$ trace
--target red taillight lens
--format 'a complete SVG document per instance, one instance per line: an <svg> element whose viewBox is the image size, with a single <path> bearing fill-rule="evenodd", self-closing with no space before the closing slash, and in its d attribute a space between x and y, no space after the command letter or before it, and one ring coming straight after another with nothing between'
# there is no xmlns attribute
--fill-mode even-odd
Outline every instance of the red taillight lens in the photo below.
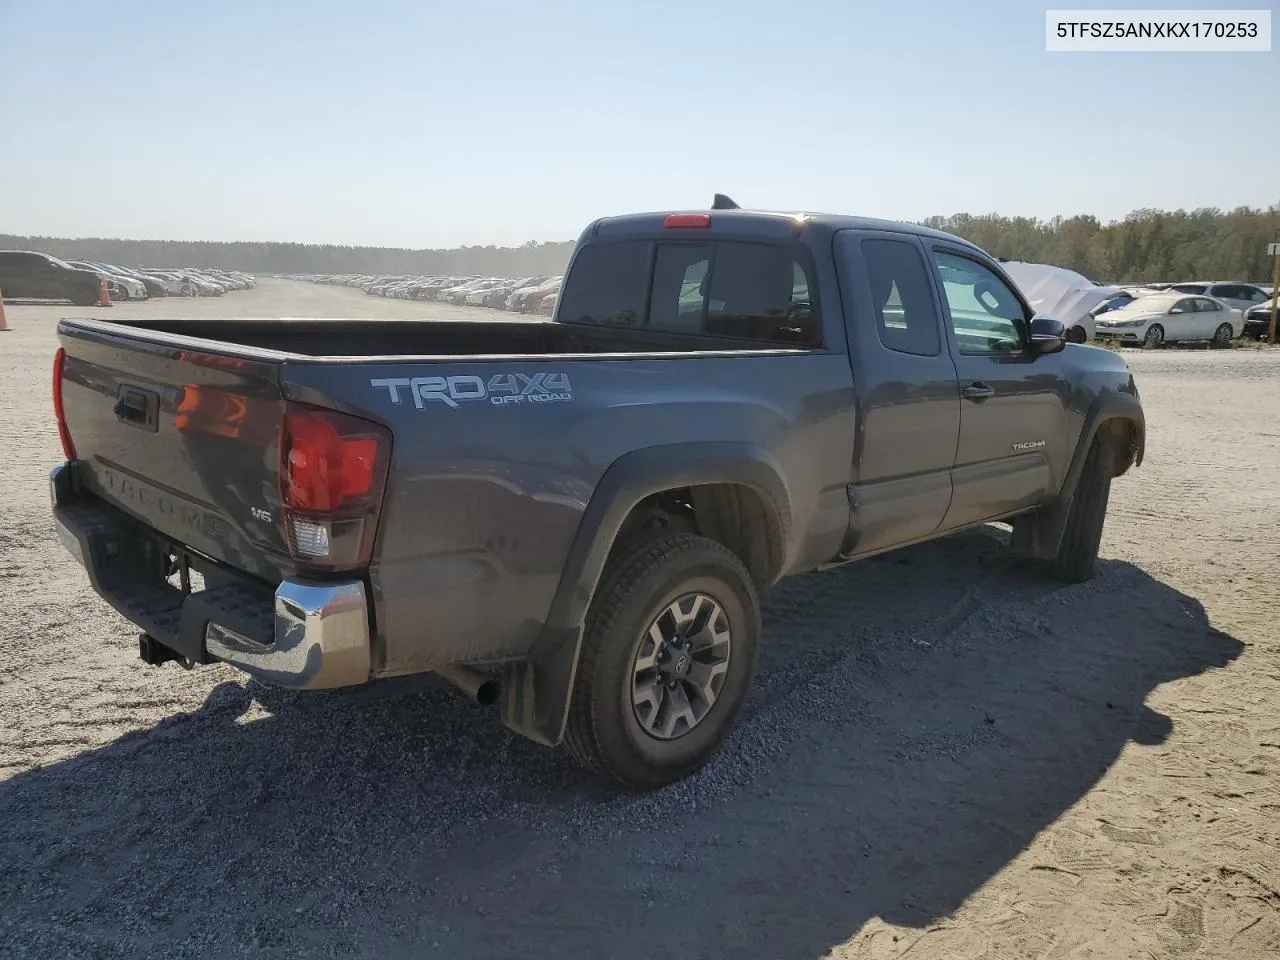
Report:
<svg viewBox="0 0 1280 960"><path fill-rule="evenodd" d="M74 460L76 456L74 445L65 418L63 400L63 372L65 361L65 349L59 348L56 353L53 368L53 403L62 449L67 460Z"/></svg>
<svg viewBox="0 0 1280 960"><path fill-rule="evenodd" d="M384 489L391 444L391 433L377 424L337 412L288 404L284 413L280 450L280 489L289 544L296 560L328 569L350 568L367 564Z"/></svg>
<svg viewBox="0 0 1280 960"><path fill-rule="evenodd" d="M711 218L709 214L671 214L666 217L663 224L665 228L708 228L711 224Z"/></svg>
<svg viewBox="0 0 1280 960"><path fill-rule="evenodd" d="M375 426L362 421L344 424L333 414L292 409L285 416L284 438L286 443L282 490L284 505L299 509L332 512L354 505L369 494L373 488L378 456L378 439L368 433ZM342 432L343 425L349 428L347 434Z"/></svg>

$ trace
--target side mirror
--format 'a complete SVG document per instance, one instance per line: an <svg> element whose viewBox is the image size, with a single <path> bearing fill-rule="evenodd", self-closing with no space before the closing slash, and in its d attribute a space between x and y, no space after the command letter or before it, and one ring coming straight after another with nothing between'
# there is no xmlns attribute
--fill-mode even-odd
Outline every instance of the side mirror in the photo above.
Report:
<svg viewBox="0 0 1280 960"><path fill-rule="evenodd" d="M1037 315L1032 320L1030 326L1031 354L1035 356L1051 354L1063 350L1066 344L1066 330L1064 325L1059 321L1050 317Z"/></svg>

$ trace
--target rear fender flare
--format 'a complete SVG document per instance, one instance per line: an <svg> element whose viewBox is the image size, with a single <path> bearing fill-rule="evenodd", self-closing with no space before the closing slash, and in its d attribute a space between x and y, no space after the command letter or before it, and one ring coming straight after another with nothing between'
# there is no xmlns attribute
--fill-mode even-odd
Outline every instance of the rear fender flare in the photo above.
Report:
<svg viewBox="0 0 1280 960"><path fill-rule="evenodd" d="M652 494L671 489L715 483L732 483L747 486L762 494L778 529L783 555L778 569L784 569L792 537L791 497L780 466L770 453L753 444L732 442L692 442L645 448L622 456L610 466L600 480L583 515L546 620L527 658L502 667L502 720L510 729L547 746L556 746L563 738L588 609L622 524L634 506Z"/></svg>

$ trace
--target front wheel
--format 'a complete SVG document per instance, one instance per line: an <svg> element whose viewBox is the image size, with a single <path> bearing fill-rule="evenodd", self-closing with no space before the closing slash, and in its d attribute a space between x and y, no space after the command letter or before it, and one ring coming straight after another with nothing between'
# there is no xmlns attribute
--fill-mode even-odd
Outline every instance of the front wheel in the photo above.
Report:
<svg viewBox="0 0 1280 960"><path fill-rule="evenodd" d="M1165 333L1161 324L1153 324L1147 329L1143 342L1145 347L1154 349L1159 347L1165 342Z"/></svg>
<svg viewBox="0 0 1280 960"><path fill-rule="evenodd" d="M609 562L590 608L563 746L585 768L631 789L654 789L681 779L708 762L730 733L745 701L754 669L760 629L758 598L750 576L740 560L722 544L701 536L679 535L635 543Z"/></svg>
<svg viewBox="0 0 1280 960"><path fill-rule="evenodd" d="M1229 346L1232 339L1232 328L1229 323L1223 322L1216 330L1211 341L1211 347L1221 349Z"/></svg>
<svg viewBox="0 0 1280 960"><path fill-rule="evenodd" d="M1066 340L1071 343L1082 344L1087 342L1087 333L1083 326L1078 324L1070 328L1066 333Z"/></svg>

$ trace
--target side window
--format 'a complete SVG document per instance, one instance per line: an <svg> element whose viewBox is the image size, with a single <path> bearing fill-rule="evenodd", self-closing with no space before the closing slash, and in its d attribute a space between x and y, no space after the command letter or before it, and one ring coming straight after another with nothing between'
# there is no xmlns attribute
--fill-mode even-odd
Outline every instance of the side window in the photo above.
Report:
<svg viewBox="0 0 1280 960"><path fill-rule="evenodd" d="M1240 299L1244 299L1254 303L1260 303L1269 299L1266 293L1260 289L1252 287L1246 287L1242 289Z"/></svg>
<svg viewBox="0 0 1280 960"><path fill-rule="evenodd" d="M910 242L886 239L864 239L860 244L869 283L879 338L886 348L898 352L922 356L937 356L941 345L937 312L926 267L918 248Z"/></svg>
<svg viewBox="0 0 1280 960"><path fill-rule="evenodd" d="M817 340L819 327L816 306L812 300L812 282L807 270L791 248L757 243L726 241L716 244L706 296L706 316L703 329L708 333L762 341L811 344Z"/></svg>
<svg viewBox="0 0 1280 960"><path fill-rule="evenodd" d="M1195 311L1194 301L1191 299L1185 299L1177 301L1168 313L1175 314L1189 313Z"/></svg>
<svg viewBox="0 0 1280 960"><path fill-rule="evenodd" d="M974 260L935 249L933 254L942 282L951 322L961 354L1006 354L1023 350L1026 315L1021 302L1008 284L990 269Z"/></svg>
<svg viewBox="0 0 1280 960"><path fill-rule="evenodd" d="M557 318L560 322L630 327L640 325L644 313L646 289L649 277L649 245L647 241L621 241L586 245L579 251L565 280L558 303Z"/></svg>
<svg viewBox="0 0 1280 960"><path fill-rule="evenodd" d="M705 244L671 243L658 245L656 252L650 302L649 327L685 333L701 333L703 329L706 297L706 283L712 248Z"/></svg>
<svg viewBox="0 0 1280 960"><path fill-rule="evenodd" d="M1198 312L1216 312L1222 309L1218 303L1209 299L1198 299L1196 302Z"/></svg>
<svg viewBox="0 0 1280 960"><path fill-rule="evenodd" d="M1237 285L1227 284L1221 284L1213 287L1207 291L1211 296L1229 299L1247 299L1248 295L1248 290Z"/></svg>

